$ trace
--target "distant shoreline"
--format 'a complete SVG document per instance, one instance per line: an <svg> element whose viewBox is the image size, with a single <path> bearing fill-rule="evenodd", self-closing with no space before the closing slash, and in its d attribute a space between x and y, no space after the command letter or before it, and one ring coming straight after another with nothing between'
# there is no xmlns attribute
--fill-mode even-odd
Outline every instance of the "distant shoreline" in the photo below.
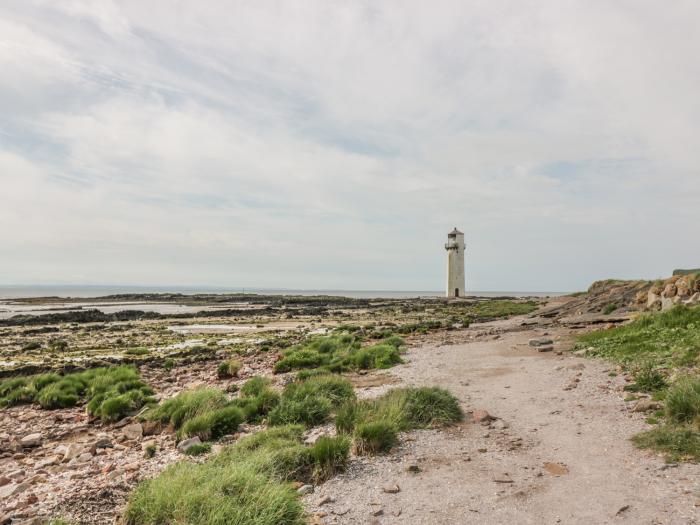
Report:
<svg viewBox="0 0 700 525"><path fill-rule="evenodd" d="M94 299L107 296L125 294L181 294L185 295L204 294L235 294L246 293L266 295L313 296L319 295L362 299L434 297L444 297L444 291L425 291L415 290L403 291L381 290L286 289L229 287L163 286L76 285L75 285L0 285L0 301L18 299L49 297ZM483 291L468 291L466 296L483 297L542 297L567 295L565 292L484 291Z"/></svg>

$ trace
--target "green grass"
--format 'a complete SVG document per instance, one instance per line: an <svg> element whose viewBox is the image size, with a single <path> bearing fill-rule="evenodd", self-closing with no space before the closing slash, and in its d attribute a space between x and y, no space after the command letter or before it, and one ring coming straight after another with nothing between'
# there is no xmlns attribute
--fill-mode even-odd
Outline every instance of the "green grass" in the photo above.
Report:
<svg viewBox="0 0 700 525"><path fill-rule="evenodd" d="M184 454L191 456L197 456L209 453L212 447L210 443L202 443L200 444L195 444L188 447Z"/></svg>
<svg viewBox="0 0 700 525"><path fill-rule="evenodd" d="M235 358L231 358L219 364L217 368L217 374L220 379L235 377L237 377L242 367L242 364L240 360Z"/></svg>
<svg viewBox="0 0 700 525"><path fill-rule="evenodd" d="M683 425L679 426L675 425L664 425L637 435L632 438L633 441L638 447L650 449L663 453L666 457L667 461L682 461L687 460L696 461L700 461L700 432L696 426Z"/></svg>
<svg viewBox="0 0 700 525"><path fill-rule="evenodd" d="M700 352L700 307L688 307L679 305L666 312L641 316L630 324L620 327L586 334L579 337L576 348L594 347L596 355L635 369L646 363L651 363L653 368L671 370L683 367L697 366Z"/></svg>
<svg viewBox="0 0 700 525"><path fill-rule="evenodd" d="M602 313L605 315L609 315L613 313L614 311L618 309L618 305L614 303L610 303L603 308Z"/></svg>
<svg viewBox="0 0 700 525"><path fill-rule="evenodd" d="M208 412L222 408L228 405L229 401L226 395L222 390L210 388L199 388L181 392L177 395L167 400L160 405L155 407L145 414L146 419L155 420L165 423L171 424L174 429L179 429L186 421L197 417L203 415Z"/></svg>
<svg viewBox="0 0 700 525"><path fill-rule="evenodd" d="M331 375L317 375L303 381L288 384L283 391L280 402L269 414L269 424L274 425L281 425L299 423L311 426L321 424L328 420L333 410L342 404L355 399L355 393L350 382L337 376Z"/></svg>
<svg viewBox="0 0 700 525"><path fill-rule="evenodd" d="M72 407L86 401L88 413L107 421L114 421L134 412L152 401L153 391L142 381L136 368L129 366L117 366L106 368L100 368L63 375L50 373L29 377L6 380L0 383L0 406L10 406L26 403L38 403L43 409L52 409Z"/></svg>
<svg viewBox="0 0 700 525"><path fill-rule="evenodd" d="M335 420L336 428L339 434L353 434L356 450L361 453L385 452L396 444L398 432L419 428L451 425L463 419L463 413L456 398L447 391L436 387L393 389L377 399L347 402L338 409Z"/></svg>
<svg viewBox="0 0 700 525"><path fill-rule="evenodd" d="M303 369L321 369L325 371L338 372L361 369L367 369L388 368L402 362L400 355L400 350L405 341L393 334L376 344L367 346L362 346L360 337L354 334L342 333L326 336L317 336L302 344L294 346L283 351L282 358L274 365L274 372L281 373Z"/></svg>
<svg viewBox="0 0 700 525"><path fill-rule="evenodd" d="M192 437L197 436L203 441L216 440L227 434L231 434L237 430L239 425L244 421L245 417L241 409L235 406L227 406L219 409L212 410L187 420L181 428L181 431L177 434L181 437Z"/></svg>
<svg viewBox="0 0 700 525"><path fill-rule="evenodd" d="M634 383L627 386L626 390L651 392L655 400L664 400L665 408L663 414L654 414L649 420L660 426L632 438L637 446L663 452L671 460L689 459L700 460L700 379L697 375L698 357L700 353L700 307L690 307L679 305L665 312L642 316L626 326L584 335L579 338L577 348L595 347L595 355L620 363L633 373Z"/></svg>
<svg viewBox="0 0 700 525"><path fill-rule="evenodd" d="M143 482L133 491L124 515L126 525L154 525L177 524L205 525L232 524L273 525L301 525L306 523L306 516L298 495L287 481L318 482L345 468L349 446L345 437L320 439L313 447L302 444L303 426L283 426L259 432L242 440L201 464L182 462L171 466L155 478Z"/></svg>

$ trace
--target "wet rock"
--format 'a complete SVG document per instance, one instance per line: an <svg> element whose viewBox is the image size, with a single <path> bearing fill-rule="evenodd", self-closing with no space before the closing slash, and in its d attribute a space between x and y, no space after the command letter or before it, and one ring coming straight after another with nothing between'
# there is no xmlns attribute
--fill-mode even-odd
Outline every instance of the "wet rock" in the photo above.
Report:
<svg viewBox="0 0 700 525"><path fill-rule="evenodd" d="M177 449L181 452L186 452L190 447L201 444L201 441L199 437L196 436L191 438L184 440L177 444Z"/></svg>
<svg viewBox="0 0 700 525"><path fill-rule="evenodd" d="M39 446L42 442L42 437L40 433L33 433L20 438L20 445L25 448L30 448Z"/></svg>
<svg viewBox="0 0 700 525"><path fill-rule="evenodd" d="M134 423L127 425L122 429L122 433L127 439L132 440L140 440L143 435L143 426L139 423Z"/></svg>

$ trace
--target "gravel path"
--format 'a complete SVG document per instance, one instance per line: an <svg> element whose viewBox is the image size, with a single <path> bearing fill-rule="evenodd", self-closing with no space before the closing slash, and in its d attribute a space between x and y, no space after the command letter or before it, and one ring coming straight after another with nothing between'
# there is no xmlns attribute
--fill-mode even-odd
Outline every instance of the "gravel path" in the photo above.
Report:
<svg viewBox="0 0 700 525"><path fill-rule="evenodd" d="M613 367L605 362L551 353L539 353L527 346L528 339L542 335L543 329L517 331L518 318L488 325L489 329L504 333L500 336L484 335L469 343L443 345L438 341L408 350L408 363L390 371L408 385L438 385L451 390L460 400L468 413L481 408L497 419L485 424L469 421L457 427L443 431L426 430L407 433L398 453L378 458L354 460L349 471L317 488L316 493L305 497L310 510L324 517L319 522L344 524L371 523L440 524L444 523L513 524L600 524L604 523L681 524L700 522L700 465L683 464L669 467L659 456L634 448L628 438L647 427L642 414L632 413L630 404L623 401L624 378L608 376ZM571 334L562 327L548 331L555 341L555 350L566 349ZM397 494L385 491L396 484L401 488ZM319 506L322 496L328 496L334 500ZM389 387L370 389L378 394Z"/></svg>

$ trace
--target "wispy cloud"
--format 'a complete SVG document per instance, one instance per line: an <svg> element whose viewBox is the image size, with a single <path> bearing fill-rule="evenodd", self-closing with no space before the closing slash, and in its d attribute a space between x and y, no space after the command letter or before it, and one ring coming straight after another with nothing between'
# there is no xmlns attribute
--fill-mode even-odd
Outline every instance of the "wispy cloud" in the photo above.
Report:
<svg viewBox="0 0 700 525"><path fill-rule="evenodd" d="M689 228L700 222L700 152L695 145L700 127L700 70L695 56L700 36L693 26L700 13L697 3L547 1L329 2L173 2L7 0L0 8L0 131L0 282L102 282L300 287L440 289L443 279L443 235L456 224L468 234L468 285L474 289L577 289L600 277L656 277L675 267L700 263L700 245L689 238Z"/></svg>

